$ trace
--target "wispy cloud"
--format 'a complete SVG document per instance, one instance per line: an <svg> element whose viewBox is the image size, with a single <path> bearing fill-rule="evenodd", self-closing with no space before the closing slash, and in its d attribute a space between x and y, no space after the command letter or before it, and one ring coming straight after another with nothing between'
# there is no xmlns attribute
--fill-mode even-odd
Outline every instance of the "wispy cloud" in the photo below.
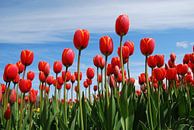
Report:
<svg viewBox="0 0 194 130"><path fill-rule="evenodd" d="M194 42L182 41L178 42L176 42L176 46L182 48L186 49L187 48L190 46L193 46L194 44Z"/></svg>
<svg viewBox="0 0 194 130"><path fill-rule="evenodd" d="M61 0L54 1L50 0L47 2L46 0L38 1L40 0L28 1L23 1L16 4L9 4L3 3L0 7L0 15L1 19L0 24L0 42L9 43L31 43L54 42L60 42L68 39L70 35L68 34L78 28L86 28L93 32L114 32L114 23L117 16L122 13L125 13L129 15L131 23L131 30L159 30L175 28L194 28L194 7L193 9L194 1L190 0L184 1L178 0L166 1L168 0L160 1L155 1L151 0L147 1L139 0L141 1L104 1L100 0L95 2L87 0L83 2L83 1L69 2Z"/></svg>

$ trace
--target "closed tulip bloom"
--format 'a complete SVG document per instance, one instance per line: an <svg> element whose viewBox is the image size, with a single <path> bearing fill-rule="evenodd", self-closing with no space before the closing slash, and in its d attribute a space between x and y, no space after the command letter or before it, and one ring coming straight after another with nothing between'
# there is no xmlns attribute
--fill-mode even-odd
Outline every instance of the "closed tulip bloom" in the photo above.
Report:
<svg viewBox="0 0 194 130"><path fill-rule="evenodd" d="M62 76L58 76L60 77L57 77L57 82L58 84L63 85L64 82Z"/></svg>
<svg viewBox="0 0 194 130"><path fill-rule="evenodd" d="M188 65L186 64L180 64L176 66L177 73L180 75L185 75L188 71Z"/></svg>
<svg viewBox="0 0 194 130"><path fill-rule="evenodd" d="M104 37L101 37L99 42L100 44L100 50L103 55L108 56L111 54L112 54L113 50L113 42L111 37L107 36L102 36Z"/></svg>
<svg viewBox="0 0 194 130"><path fill-rule="evenodd" d="M75 48L79 49L77 50L82 50L86 48L88 45L89 40L90 36L89 31L85 29L79 29L75 31L73 40Z"/></svg>
<svg viewBox="0 0 194 130"><path fill-rule="evenodd" d="M158 66L159 68L163 66L164 64L164 55L158 55L160 54L156 55L155 55L157 64L157 68Z"/></svg>
<svg viewBox="0 0 194 130"><path fill-rule="evenodd" d="M120 70L118 66L115 66L114 69L114 74L116 78L120 73Z"/></svg>
<svg viewBox="0 0 194 130"><path fill-rule="evenodd" d="M16 65L18 68L18 72L19 74L23 72L25 67L22 63L23 62L19 61L16 63Z"/></svg>
<svg viewBox="0 0 194 130"><path fill-rule="evenodd" d="M112 88L116 87L116 83L113 75L111 75L109 81L110 88Z"/></svg>
<svg viewBox="0 0 194 130"><path fill-rule="evenodd" d="M46 65L47 62L43 61L39 61L38 66L39 71L44 71L44 69Z"/></svg>
<svg viewBox="0 0 194 130"><path fill-rule="evenodd" d="M141 96L141 92L142 94L141 90L136 90L135 93L137 96Z"/></svg>
<svg viewBox="0 0 194 130"><path fill-rule="evenodd" d="M133 55L134 51L134 43L131 41L126 41L124 44L125 47L126 45L129 49L129 56Z"/></svg>
<svg viewBox="0 0 194 130"><path fill-rule="evenodd" d="M16 98L17 94L15 89L12 89L11 92L9 99L11 104L15 103L16 102Z"/></svg>
<svg viewBox="0 0 194 130"><path fill-rule="evenodd" d="M185 54L183 60L183 64L188 64L190 60L190 54Z"/></svg>
<svg viewBox="0 0 194 130"><path fill-rule="evenodd" d="M93 91L94 90L96 92L98 88L97 85L94 85Z"/></svg>
<svg viewBox="0 0 194 130"><path fill-rule="evenodd" d="M29 93L29 97L30 101L32 104L36 103L36 100L38 92L37 90L31 89Z"/></svg>
<svg viewBox="0 0 194 130"><path fill-rule="evenodd" d="M93 79L95 72L93 68L89 67L87 70L86 74L87 76L87 78L92 79Z"/></svg>
<svg viewBox="0 0 194 130"><path fill-rule="evenodd" d="M77 82L78 78L78 72L74 72L74 74ZM80 72L80 80L82 80L82 72Z"/></svg>
<svg viewBox="0 0 194 130"><path fill-rule="evenodd" d="M75 81L75 75L73 73L71 76L71 82L74 83Z"/></svg>
<svg viewBox="0 0 194 130"><path fill-rule="evenodd" d="M146 56L148 56L152 54L154 50L155 46L155 42L154 39L150 38L143 38L142 40L141 38L140 45L140 49L142 54Z"/></svg>
<svg viewBox="0 0 194 130"><path fill-rule="evenodd" d="M27 104L29 101L29 96L25 96L24 99L24 100Z"/></svg>
<svg viewBox="0 0 194 130"><path fill-rule="evenodd" d="M129 58L129 48L126 46L122 46L122 51L123 61L126 61L124 60ZM120 58L120 50L121 50L119 46L117 53Z"/></svg>
<svg viewBox="0 0 194 130"><path fill-rule="evenodd" d="M67 71L62 71L62 75L63 79L64 82L66 77L66 81L67 83L70 79L71 81L71 72L69 71L65 72Z"/></svg>
<svg viewBox="0 0 194 130"><path fill-rule="evenodd" d="M118 57L114 57L111 59L111 63L112 67L118 66L120 69L121 65L120 62L120 58Z"/></svg>
<svg viewBox="0 0 194 130"><path fill-rule="evenodd" d="M102 82L102 76L103 75L99 74L98 75L97 81L100 83Z"/></svg>
<svg viewBox="0 0 194 130"><path fill-rule="evenodd" d="M190 54L190 60L193 64L194 62L194 53Z"/></svg>
<svg viewBox="0 0 194 130"><path fill-rule="evenodd" d="M14 84L17 84L18 83L20 79L20 75L18 73L17 75L13 81Z"/></svg>
<svg viewBox="0 0 194 130"><path fill-rule="evenodd" d="M151 68L155 68L157 64L157 61L155 56L149 56L148 59L148 66Z"/></svg>
<svg viewBox="0 0 194 130"><path fill-rule="evenodd" d="M36 74L32 71L29 71L27 74L27 79L31 80L32 81L34 79L35 75Z"/></svg>
<svg viewBox="0 0 194 130"><path fill-rule="evenodd" d="M176 54L175 53L171 53L170 56L170 60L173 62L175 62L176 58Z"/></svg>
<svg viewBox="0 0 194 130"><path fill-rule="evenodd" d="M76 87L74 89L77 94L79 91L78 86L74 86Z"/></svg>
<svg viewBox="0 0 194 130"><path fill-rule="evenodd" d="M0 84L0 88L1 88L3 94L4 94L6 89L6 85L4 84Z"/></svg>
<svg viewBox="0 0 194 130"><path fill-rule="evenodd" d="M120 83L122 82L122 75L123 74L119 73L116 79L117 79L117 82Z"/></svg>
<svg viewBox="0 0 194 130"><path fill-rule="evenodd" d="M65 48L62 54L62 62L64 66L68 67L72 65L74 60L75 54L73 50L69 48Z"/></svg>
<svg viewBox="0 0 194 130"><path fill-rule="evenodd" d="M109 77L112 73L113 75L114 69L113 67L112 64L108 64L107 67L107 74Z"/></svg>
<svg viewBox="0 0 194 130"><path fill-rule="evenodd" d="M51 85L53 83L54 79L54 77L52 76L48 76L46 79L46 83L49 85Z"/></svg>
<svg viewBox="0 0 194 130"><path fill-rule="evenodd" d="M166 78L169 80L176 80L177 78L177 72L176 68L168 68L170 69L166 70Z"/></svg>
<svg viewBox="0 0 194 130"><path fill-rule="evenodd" d="M88 77L86 80L88 85L90 86L92 83L92 79L88 79Z"/></svg>
<svg viewBox="0 0 194 130"><path fill-rule="evenodd" d="M39 79L41 82L45 82L46 81L46 77L44 73L45 72L40 71L39 74Z"/></svg>
<svg viewBox="0 0 194 130"><path fill-rule="evenodd" d="M171 69L172 68L176 67L175 63L170 60L168 60L168 65Z"/></svg>
<svg viewBox="0 0 194 130"><path fill-rule="evenodd" d="M1 85L0 86L0 102L1 104L2 100L3 95Z"/></svg>
<svg viewBox="0 0 194 130"><path fill-rule="evenodd" d="M145 73L141 73L143 74L140 74L139 78L138 76L139 80L139 84L142 85L146 82L146 80Z"/></svg>
<svg viewBox="0 0 194 130"><path fill-rule="evenodd" d="M128 79L128 82L134 85L135 83L135 79L131 77L132 78Z"/></svg>
<svg viewBox="0 0 194 130"><path fill-rule="evenodd" d="M7 64L5 67L4 71L4 75L7 80L9 81L13 81L16 77L18 74L18 69L16 65L14 64Z"/></svg>
<svg viewBox="0 0 194 130"><path fill-rule="evenodd" d="M20 59L23 65L28 66L31 64L32 64L34 57L34 53L32 51L28 50L22 50L20 57Z"/></svg>
<svg viewBox="0 0 194 130"><path fill-rule="evenodd" d="M45 88L45 92L48 94L50 91L50 87L46 86Z"/></svg>
<svg viewBox="0 0 194 130"><path fill-rule="evenodd" d="M101 59L100 57L99 66L102 70L103 69L105 65L105 61L103 57Z"/></svg>
<svg viewBox="0 0 194 130"><path fill-rule="evenodd" d="M42 84L40 84L39 87L39 89L43 91L43 89L44 91L46 86Z"/></svg>
<svg viewBox="0 0 194 130"><path fill-rule="evenodd" d="M191 83L192 81L192 75L191 74L187 74L184 78L184 79L187 83Z"/></svg>
<svg viewBox="0 0 194 130"><path fill-rule="evenodd" d="M157 68L153 70L154 77L159 81L160 81L164 80L166 76L166 72L165 68Z"/></svg>
<svg viewBox="0 0 194 130"><path fill-rule="evenodd" d="M88 85L87 81L84 81L83 84L85 88L88 88L89 85Z"/></svg>
<svg viewBox="0 0 194 130"><path fill-rule="evenodd" d="M19 84L19 88L22 93L26 93L29 92L32 86L32 84L31 80L20 79Z"/></svg>
<svg viewBox="0 0 194 130"><path fill-rule="evenodd" d="M96 67L100 67L100 61L103 57L101 55L97 55L93 58L93 62Z"/></svg>
<svg viewBox="0 0 194 130"><path fill-rule="evenodd" d="M62 84L58 83L57 83L55 87L59 90L62 88Z"/></svg>
<svg viewBox="0 0 194 130"><path fill-rule="evenodd" d="M120 15L119 15L116 20L115 26L115 30L116 32L119 36L123 36L127 34L128 33L130 22L129 24L129 19L128 15L124 14Z"/></svg>
<svg viewBox="0 0 194 130"><path fill-rule="evenodd" d="M69 90L71 89L71 84L69 83L66 84L66 89Z"/></svg>
<svg viewBox="0 0 194 130"><path fill-rule="evenodd" d="M4 113L4 118L7 120L9 120L11 116L11 110L9 102L7 105L6 111Z"/></svg>
<svg viewBox="0 0 194 130"><path fill-rule="evenodd" d="M53 65L53 71L57 74L61 72L62 70L62 63L59 61L55 61Z"/></svg>

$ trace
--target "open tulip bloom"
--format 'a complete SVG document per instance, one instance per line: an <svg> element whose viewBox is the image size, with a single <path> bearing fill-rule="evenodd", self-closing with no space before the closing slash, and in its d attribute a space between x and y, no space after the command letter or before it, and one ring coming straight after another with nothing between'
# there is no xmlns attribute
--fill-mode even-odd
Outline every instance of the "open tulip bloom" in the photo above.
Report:
<svg viewBox="0 0 194 130"><path fill-rule="evenodd" d="M30 70L35 56L33 51L29 50L22 50L16 64L10 63L5 65L2 78L5 82L0 84L0 129L11 130L11 129L22 130L26 129L33 130L44 130L77 129L86 130L90 129L109 130L131 130L180 129L194 129L194 52L185 54L181 63L177 63L175 53L171 53L166 64L164 58L168 58L162 54L153 54L157 44L154 39L148 37L140 39L140 43L139 49L145 59L145 70L137 77L140 88L135 88L136 80L130 73L130 57L135 53L134 44L130 39L123 42L123 37L127 35L129 30L130 24L129 18L125 13L117 17L115 24L115 31L120 40L120 44L113 43L113 39L107 35L99 37L99 50L102 55L98 54L94 54L91 66L87 68L85 72L80 68L82 52L87 53L85 49L89 46L90 34L88 30L84 29L77 29L74 34L73 41L74 49L70 48L65 48L61 53L61 60L55 60L51 69L48 61L39 61L37 66L38 74ZM35 79L39 79L39 90L35 90ZM74 73L71 68L73 64L77 64L77 69ZM112 56L115 46L118 56ZM85 78L81 83L82 77ZM74 60L77 55L77 61ZM127 65L125 70L124 64Z"/></svg>

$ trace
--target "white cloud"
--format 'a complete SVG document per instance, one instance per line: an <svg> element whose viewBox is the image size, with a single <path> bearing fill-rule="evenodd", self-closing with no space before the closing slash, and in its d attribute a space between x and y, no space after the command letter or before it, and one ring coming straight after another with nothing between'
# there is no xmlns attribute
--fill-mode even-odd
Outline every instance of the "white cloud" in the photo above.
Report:
<svg viewBox="0 0 194 130"><path fill-rule="evenodd" d="M178 42L176 42L176 46L182 48L186 49L187 48L190 46L193 46L194 44L194 42L182 41Z"/></svg>
<svg viewBox="0 0 194 130"><path fill-rule="evenodd" d="M14 7L11 6L2 8L0 16L1 17L0 26L0 42L9 43L36 43L60 41L64 41L69 36L67 32L72 32L78 28L86 28L93 32L114 32L114 28L115 20L118 15L122 13L128 14L131 22L131 30L159 30L177 28L194 28L194 7L193 9L194 1L192 0L188 0L184 1L178 0L166 1L168 0L160 1L151 1L153 0L145 1L109 1L102 1L100 0L95 2L87 1L76 1L76 3L68 2L59 0L55 3L44 0L41 3L45 3L43 8L39 2L40 1L35 1L32 8L30 4L24 5L27 3L23 1L23 5L17 5ZM45 7L49 2L51 6Z"/></svg>

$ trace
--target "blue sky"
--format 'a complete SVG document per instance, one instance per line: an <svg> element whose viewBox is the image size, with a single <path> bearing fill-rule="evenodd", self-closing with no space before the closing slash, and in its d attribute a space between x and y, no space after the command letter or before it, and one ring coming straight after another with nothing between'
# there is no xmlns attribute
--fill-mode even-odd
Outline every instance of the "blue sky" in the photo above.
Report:
<svg viewBox="0 0 194 130"><path fill-rule="evenodd" d="M87 0L83 1L49 0L0 0L0 61L0 78L3 74L4 66L8 63L13 63L17 62L20 56L20 51L23 49L29 49L34 51L35 57L33 64L27 70L32 70L38 74L38 71L37 65L40 60L44 60L50 63L51 69L54 61L57 60L61 60L61 56L63 49L68 47L74 49L77 56L77 50L74 48L72 40L74 31L79 28L85 28L89 30L91 34L89 45L82 53L81 68L85 76L85 70L90 66L94 67L92 60L95 54L100 54L99 47L99 38L104 35L109 35L113 38L114 44L114 52L109 59L112 57L117 55L116 51L119 44L119 38L115 33L114 29L115 21L118 15L124 13L128 14L131 23L129 33L124 38L124 40L132 40L135 44L135 52L131 59L131 71L132 75L136 80L140 73L144 70L144 57L141 55L139 47L139 41L144 37L151 37L155 39L156 43L155 54L159 54L161 53L165 54L165 59L168 60L170 52L175 52L177 55L177 62L181 62L183 55L192 51L192 47L194 44L194 7L193 9L194 1L192 0L173 0L169 1L165 0L161 1L155 1L151 0L145 1L142 0L138 1L109 1L111 0L103 1L102 0L94 1ZM37 74L33 84L33 88L38 88L38 76ZM77 57L72 67L70 68L72 72L76 71ZM83 80L87 77L83 76ZM0 82L4 82L1 78Z"/></svg>

